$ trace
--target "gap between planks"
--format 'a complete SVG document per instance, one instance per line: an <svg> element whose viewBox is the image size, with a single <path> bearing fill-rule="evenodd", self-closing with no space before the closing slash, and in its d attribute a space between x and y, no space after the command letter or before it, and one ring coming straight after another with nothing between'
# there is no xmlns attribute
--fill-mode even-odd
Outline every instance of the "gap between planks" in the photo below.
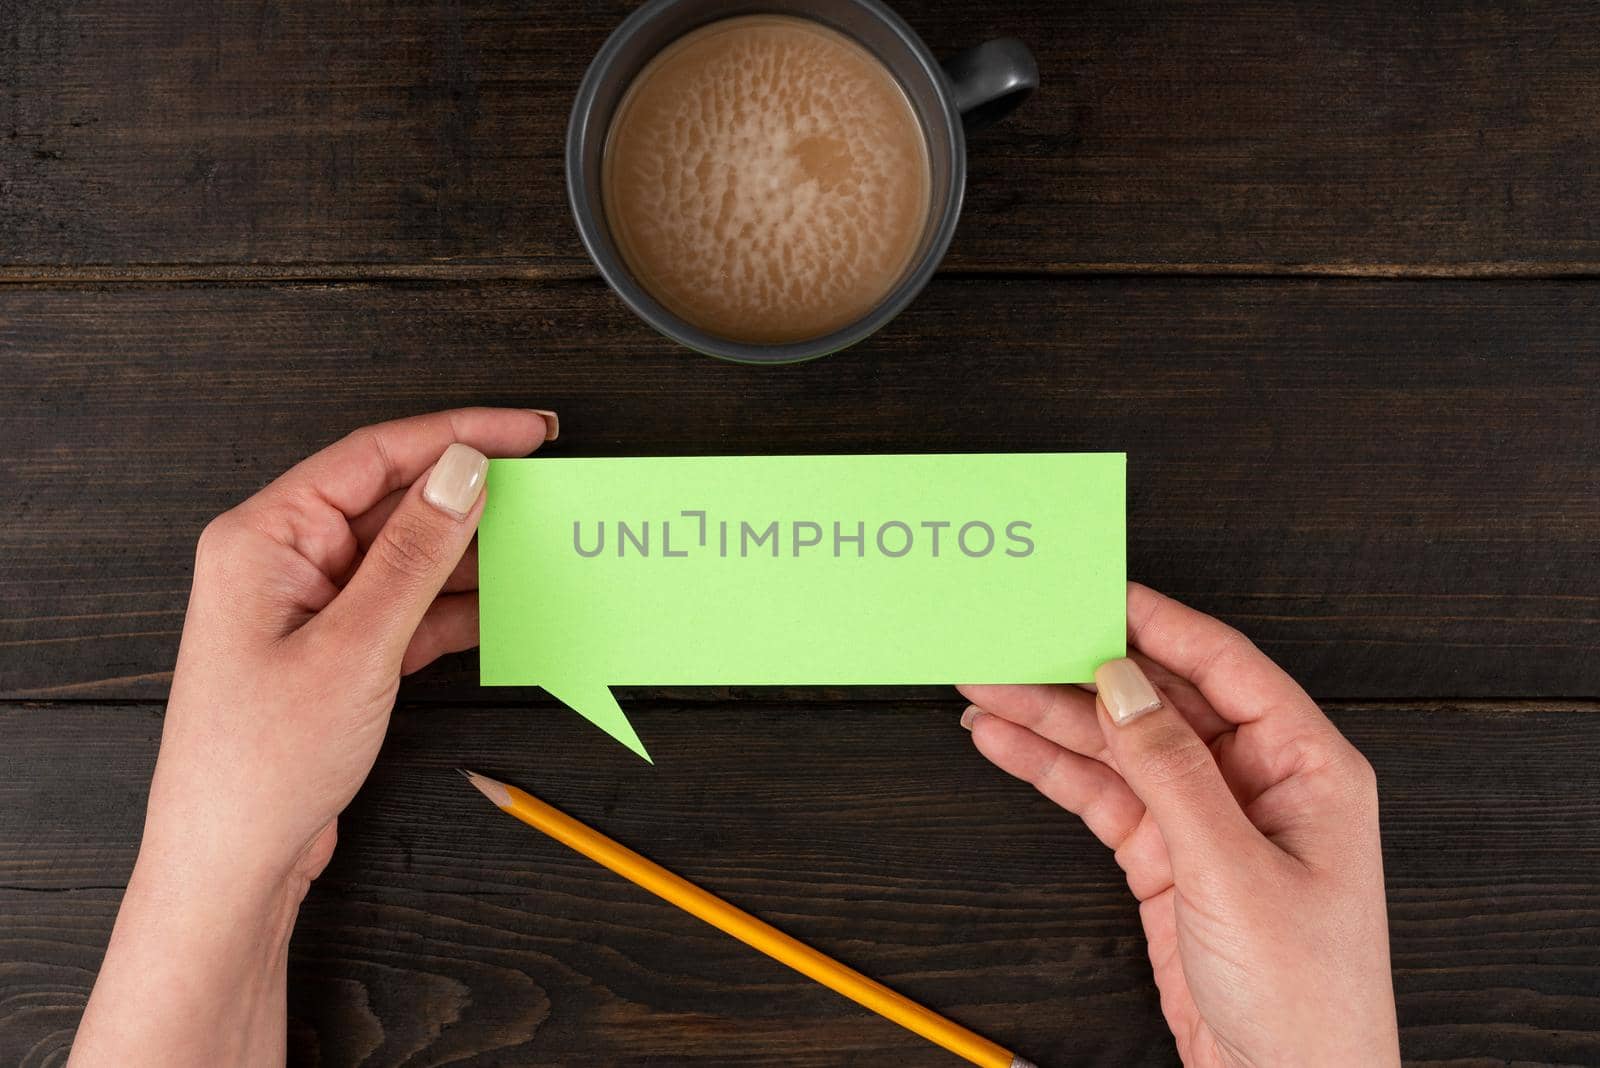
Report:
<svg viewBox="0 0 1600 1068"><path fill-rule="evenodd" d="M345 282L553 282L597 280L599 275L585 263L471 262L448 261L413 263L181 263L50 265L0 265L0 285L39 286L138 284L340 283ZM1126 262L956 266L940 271L940 277L963 279L1000 278L1004 279L1141 277L1183 277L1233 279L1320 279L1541 281L1600 280L1600 262L1497 261L1435 264L1419 263L1150 263Z"/></svg>
<svg viewBox="0 0 1600 1068"><path fill-rule="evenodd" d="M876 706L917 707L956 707L963 701L952 689L950 697L914 694L901 697L879 694L831 698L757 694L657 697L622 699L630 712L663 711L680 708L712 708L724 710L784 707L806 710L821 710ZM1437 713L1474 715L1562 713L1600 714L1600 700L1588 698L1411 699L1393 701L1378 699L1321 701L1318 707L1330 714L1376 710L1397 713ZM167 699L62 698L17 697L0 699L0 715L17 712L42 712L61 707L160 711ZM528 708L565 708L550 700L486 696L452 698L402 697L395 708L399 714L418 709L449 708L489 711Z"/></svg>

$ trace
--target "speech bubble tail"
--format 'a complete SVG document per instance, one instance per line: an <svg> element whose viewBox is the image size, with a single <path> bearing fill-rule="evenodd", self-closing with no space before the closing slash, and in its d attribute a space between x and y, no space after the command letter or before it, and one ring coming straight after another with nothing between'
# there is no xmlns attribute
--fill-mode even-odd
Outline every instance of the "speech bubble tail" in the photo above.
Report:
<svg viewBox="0 0 1600 1068"><path fill-rule="evenodd" d="M555 698L570 707L652 765L652 759L609 688L602 684L578 684L568 685L547 683L544 688Z"/></svg>

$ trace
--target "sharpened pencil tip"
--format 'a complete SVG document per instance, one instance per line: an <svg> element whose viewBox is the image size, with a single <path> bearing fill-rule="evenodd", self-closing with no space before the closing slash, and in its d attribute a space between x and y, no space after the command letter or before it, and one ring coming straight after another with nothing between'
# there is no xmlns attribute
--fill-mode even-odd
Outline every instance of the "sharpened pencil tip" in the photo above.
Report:
<svg viewBox="0 0 1600 1068"><path fill-rule="evenodd" d="M1033 1063L1014 1055L1011 1068L1037 1068Z"/></svg>
<svg viewBox="0 0 1600 1068"><path fill-rule="evenodd" d="M488 799L498 807L505 809L511 802L511 796L506 786L498 781L471 771L458 768L465 778Z"/></svg>

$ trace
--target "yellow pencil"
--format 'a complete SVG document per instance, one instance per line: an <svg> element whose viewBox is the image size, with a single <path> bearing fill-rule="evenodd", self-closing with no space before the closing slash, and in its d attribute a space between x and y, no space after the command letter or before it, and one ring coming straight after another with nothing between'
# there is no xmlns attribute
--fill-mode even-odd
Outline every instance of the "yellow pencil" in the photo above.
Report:
<svg viewBox="0 0 1600 1068"><path fill-rule="evenodd" d="M694 916L891 1021L982 1068L1035 1068L1029 1062L813 949L617 843L524 791L474 772L458 769L475 787L502 810Z"/></svg>

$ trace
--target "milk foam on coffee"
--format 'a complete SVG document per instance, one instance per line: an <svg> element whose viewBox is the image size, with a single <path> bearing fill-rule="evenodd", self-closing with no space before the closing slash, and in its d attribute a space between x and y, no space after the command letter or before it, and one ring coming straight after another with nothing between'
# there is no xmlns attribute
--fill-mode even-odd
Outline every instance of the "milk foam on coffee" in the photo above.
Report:
<svg viewBox="0 0 1600 1068"><path fill-rule="evenodd" d="M774 343L812 338L847 325L868 313L895 287L918 249L928 219L930 178L927 146L917 116L893 75L861 45L819 24L794 17L760 15L725 19L689 33L654 58L632 83L611 124L601 177L608 225L629 268L641 285L670 310L709 333L745 342Z"/></svg>

